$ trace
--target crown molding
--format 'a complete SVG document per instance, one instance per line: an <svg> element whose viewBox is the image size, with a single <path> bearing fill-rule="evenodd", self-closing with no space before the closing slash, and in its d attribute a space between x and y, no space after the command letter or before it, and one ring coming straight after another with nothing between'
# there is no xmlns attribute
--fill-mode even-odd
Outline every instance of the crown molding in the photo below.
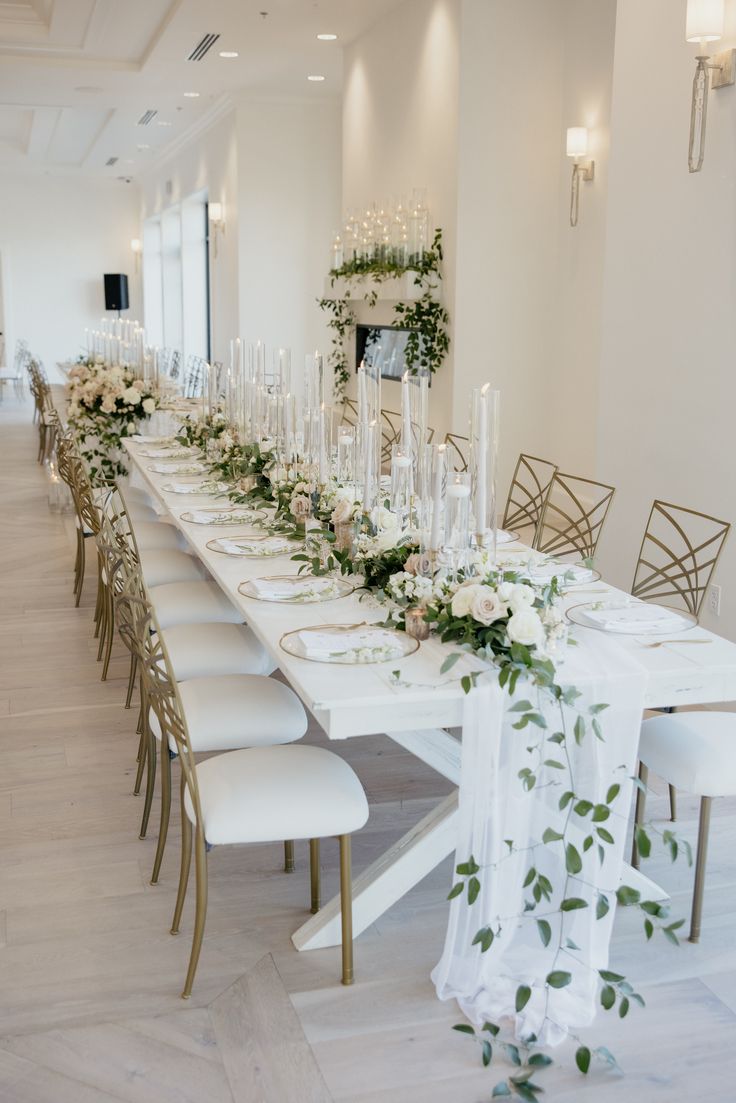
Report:
<svg viewBox="0 0 736 1103"><path fill-rule="evenodd" d="M236 105L232 97L228 92L221 96L195 120L161 149L159 154L146 168L135 175L142 179L146 178L158 172L169 162L201 136L208 131L219 121L235 109Z"/></svg>

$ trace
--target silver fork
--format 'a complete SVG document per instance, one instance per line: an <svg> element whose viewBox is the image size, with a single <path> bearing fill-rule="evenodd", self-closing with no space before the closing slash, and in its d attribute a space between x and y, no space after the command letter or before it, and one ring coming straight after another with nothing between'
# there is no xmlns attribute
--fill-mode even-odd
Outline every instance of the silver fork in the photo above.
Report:
<svg viewBox="0 0 736 1103"><path fill-rule="evenodd" d="M649 649L658 648L667 644L684 644L699 645L710 644L712 641L708 639L670 639L668 640L663 640L650 643L644 643L642 646Z"/></svg>

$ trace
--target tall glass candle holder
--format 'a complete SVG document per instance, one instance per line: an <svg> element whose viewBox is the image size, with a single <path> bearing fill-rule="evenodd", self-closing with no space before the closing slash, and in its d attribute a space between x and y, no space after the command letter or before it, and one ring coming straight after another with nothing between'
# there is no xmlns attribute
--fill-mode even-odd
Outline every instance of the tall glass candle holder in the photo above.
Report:
<svg viewBox="0 0 736 1103"><path fill-rule="evenodd" d="M283 393L291 391L291 354L289 349L285 348L279 348L273 352L273 385Z"/></svg>
<svg viewBox="0 0 736 1103"><path fill-rule="evenodd" d="M442 538L442 521L445 487L447 476L447 465L446 444L429 445L430 456L429 461L429 466L431 489L429 500L425 505L424 512L425 516L424 523L429 529L429 550L432 556L436 557L440 549Z"/></svg>
<svg viewBox="0 0 736 1103"><path fill-rule="evenodd" d="M442 550L442 557L452 573L456 574L467 567L470 544L470 506L471 496L470 475L466 472L455 472L447 481L445 497L444 526L444 534Z"/></svg>
<svg viewBox="0 0 736 1103"><path fill-rule="evenodd" d="M356 480L356 448L355 427L348 425L340 425L337 430L337 468L336 475L338 483L342 485L354 485Z"/></svg>
<svg viewBox="0 0 736 1103"><path fill-rule="evenodd" d="M404 450L403 445L393 444L392 449L391 472L391 488L390 505L391 511L397 515L402 530L408 527L413 496L412 461L411 453Z"/></svg>
<svg viewBox="0 0 736 1103"><path fill-rule="evenodd" d="M496 477L499 429L499 415L500 393L491 389L490 382L473 390L471 399L469 465L473 505L473 526L474 540L477 546L488 549L495 561L496 539Z"/></svg>
<svg viewBox="0 0 736 1103"><path fill-rule="evenodd" d="M362 459L363 467L363 509L365 514L370 514L377 501L380 487L380 432L377 420L373 420L366 426Z"/></svg>

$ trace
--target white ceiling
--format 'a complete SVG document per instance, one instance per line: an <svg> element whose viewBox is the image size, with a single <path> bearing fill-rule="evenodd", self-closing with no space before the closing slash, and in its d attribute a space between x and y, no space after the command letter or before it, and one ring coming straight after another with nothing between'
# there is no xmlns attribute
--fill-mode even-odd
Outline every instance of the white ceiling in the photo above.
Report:
<svg viewBox="0 0 736 1103"><path fill-rule="evenodd" d="M172 141L178 138L228 95L242 90L265 95L338 96L341 88L341 48L402 0L101 0L0 0L0 170L136 176ZM221 35L202 61L187 61L187 56L207 32ZM139 118L150 108L158 112L148 126L137 125ZM317 33L337 33L338 42L318 42ZM237 60L221 59L219 50L239 51ZM325 75L323 83L307 82L308 74ZM200 92L199 98L184 97L187 91ZM105 164L112 157L119 158L112 167Z"/></svg>

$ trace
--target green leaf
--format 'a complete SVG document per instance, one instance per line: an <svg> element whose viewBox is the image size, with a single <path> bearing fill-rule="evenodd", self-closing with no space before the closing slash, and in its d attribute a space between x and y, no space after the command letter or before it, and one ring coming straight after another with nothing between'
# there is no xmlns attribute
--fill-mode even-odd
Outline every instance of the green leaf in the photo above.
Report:
<svg viewBox="0 0 736 1103"><path fill-rule="evenodd" d="M520 1067L522 1063L520 1053L517 1045L505 1043L503 1046L504 1050L514 1066Z"/></svg>
<svg viewBox="0 0 736 1103"><path fill-rule="evenodd" d="M639 902L641 895L639 891L634 889L631 886L621 885L616 892L616 897L620 906L631 906Z"/></svg>
<svg viewBox="0 0 736 1103"><path fill-rule="evenodd" d="M470 1024L464 1023L452 1025L454 1026L451 1028L458 1032L467 1034L471 1035L475 1035L475 1030Z"/></svg>
<svg viewBox="0 0 736 1103"><path fill-rule="evenodd" d="M531 1054L528 1060L528 1065L534 1068L543 1068L548 1067L553 1063L553 1059L547 1055L542 1053Z"/></svg>
<svg viewBox="0 0 736 1103"><path fill-rule="evenodd" d="M532 703L526 700L522 700L517 702L507 710L512 713L521 712L528 712L533 710L533 706Z"/></svg>
<svg viewBox="0 0 736 1103"><path fill-rule="evenodd" d="M583 909L588 906L586 901L580 898L564 898L560 905L560 910L566 912Z"/></svg>
<svg viewBox="0 0 736 1103"><path fill-rule="evenodd" d="M531 988L526 985L522 985L517 988L515 998L515 1009L517 1013L522 1011L528 1002L531 996Z"/></svg>
<svg viewBox="0 0 736 1103"><path fill-rule="evenodd" d="M642 858L649 858L651 851L651 841L647 832L642 826L638 825L635 828L636 847Z"/></svg>
<svg viewBox="0 0 736 1103"><path fill-rule="evenodd" d="M482 1054L482 1063L484 1067L488 1067L492 1060L492 1048L491 1043L487 1040L483 1040L481 1048Z"/></svg>
<svg viewBox="0 0 736 1103"><path fill-rule="evenodd" d="M557 841L562 840L564 836L560 833L550 827L547 827L544 832L542 838L543 843L548 844Z"/></svg>
<svg viewBox="0 0 736 1103"><path fill-rule="evenodd" d="M574 737L577 744L580 745L585 737L586 728L585 721L582 716L578 715L575 722L574 729Z"/></svg>
<svg viewBox="0 0 736 1103"><path fill-rule="evenodd" d="M537 1103L537 1093L543 1090L528 1082L514 1082L512 1077L513 1089L519 1097L525 1103Z"/></svg>
<svg viewBox="0 0 736 1103"><path fill-rule="evenodd" d="M619 1017L623 1019L627 1014L630 1007L630 1003L628 998L624 997L621 1001L619 1007Z"/></svg>
<svg viewBox="0 0 736 1103"><path fill-rule="evenodd" d="M486 1021L483 1026L482 1030L491 1034L494 1038L498 1035L500 1031L500 1027L496 1024Z"/></svg>
<svg viewBox="0 0 736 1103"><path fill-rule="evenodd" d="M467 876L478 873L481 867L475 862L475 860L472 854L467 862L461 863L456 866L456 873L462 876Z"/></svg>
<svg viewBox="0 0 736 1103"><path fill-rule="evenodd" d="M468 902L470 906L475 902L480 892L481 885L479 880L474 876L468 880Z"/></svg>
<svg viewBox="0 0 736 1103"><path fill-rule="evenodd" d="M472 941L472 945L480 944L481 948L481 952L485 953L491 946L495 937L493 930L488 926L482 928L477 932Z"/></svg>
<svg viewBox="0 0 736 1103"><path fill-rule="evenodd" d="M607 820L610 816L610 810L606 804L596 804L593 809L592 820L597 823Z"/></svg>
<svg viewBox="0 0 736 1103"><path fill-rule="evenodd" d="M602 1005L605 1010L610 1010L614 1005L616 1001L616 993L614 988L610 985L604 985L600 994L600 1000Z"/></svg>
<svg viewBox="0 0 736 1103"><path fill-rule="evenodd" d="M565 939L565 947L572 950L579 951L580 947L569 937Z"/></svg>
<svg viewBox="0 0 736 1103"><path fill-rule="evenodd" d="M596 919L599 920L603 918L610 910L610 905L607 897L599 893L596 906Z"/></svg>
<svg viewBox="0 0 736 1103"><path fill-rule="evenodd" d="M609 844L614 844L615 840L613 836L607 829L599 826L596 830L596 834L605 842Z"/></svg>
<svg viewBox="0 0 736 1103"><path fill-rule="evenodd" d="M599 970L599 975L605 982L617 984L625 980L624 975L608 970Z"/></svg>
<svg viewBox="0 0 736 1103"><path fill-rule="evenodd" d="M600 1046L594 1051L596 1055L613 1067L618 1067L617 1061L611 1052L605 1046Z"/></svg>
<svg viewBox="0 0 736 1103"><path fill-rule="evenodd" d="M588 835L584 840L583 847L583 851L586 852L593 846L594 840L592 835Z"/></svg>
<svg viewBox="0 0 736 1103"><path fill-rule="evenodd" d="M582 859L578 851L573 844L568 843L566 847L566 868L568 873L575 875L581 872L583 866Z"/></svg>
<svg viewBox="0 0 736 1103"><path fill-rule="evenodd" d="M512 1093L510 1088L506 1082L501 1082L494 1086L491 1098L502 1098L510 1097Z"/></svg>
<svg viewBox="0 0 736 1103"><path fill-rule="evenodd" d="M563 810L575 796L574 792L570 791L566 791L560 798L558 804L559 809Z"/></svg>
<svg viewBox="0 0 736 1103"><path fill-rule="evenodd" d="M531 867L529 870L523 883L523 888L527 888L536 878L536 871L535 867Z"/></svg>
<svg viewBox="0 0 736 1103"><path fill-rule="evenodd" d="M440 667L440 674L444 675L459 661L463 654L459 652L454 652L447 656Z"/></svg>
<svg viewBox="0 0 736 1103"><path fill-rule="evenodd" d="M616 783L609 787L606 797L606 803L611 804L615 800L617 796L620 791L620 784Z"/></svg>
<svg viewBox="0 0 736 1103"><path fill-rule="evenodd" d="M452 888L446 899L451 900L458 896L463 892L464 886L463 882L457 882Z"/></svg>
<svg viewBox="0 0 736 1103"><path fill-rule="evenodd" d="M542 942L545 947L549 945L552 933L551 927L548 921L544 919L538 919L536 922L539 935Z"/></svg>
<svg viewBox="0 0 736 1103"><path fill-rule="evenodd" d="M587 1074L590 1066L591 1057L591 1053L589 1048L585 1046L580 1046L575 1053L575 1058L576 1064L581 1073Z"/></svg>
<svg viewBox="0 0 736 1103"><path fill-rule="evenodd" d="M587 800L578 800L574 806L574 812L581 817L587 816L593 807L593 803Z"/></svg>
<svg viewBox="0 0 736 1103"><path fill-rule="evenodd" d="M543 763L546 767L562 770L566 769L563 763L553 759L546 759Z"/></svg>
<svg viewBox="0 0 736 1103"><path fill-rule="evenodd" d="M549 973L546 978L546 983L551 987L558 989L563 988L569 985L571 981L571 974L567 971L556 970Z"/></svg>
<svg viewBox="0 0 736 1103"><path fill-rule="evenodd" d="M644 926L645 934L648 941L652 938L654 930L653 924L648 917L644 922Z"/></svg>

